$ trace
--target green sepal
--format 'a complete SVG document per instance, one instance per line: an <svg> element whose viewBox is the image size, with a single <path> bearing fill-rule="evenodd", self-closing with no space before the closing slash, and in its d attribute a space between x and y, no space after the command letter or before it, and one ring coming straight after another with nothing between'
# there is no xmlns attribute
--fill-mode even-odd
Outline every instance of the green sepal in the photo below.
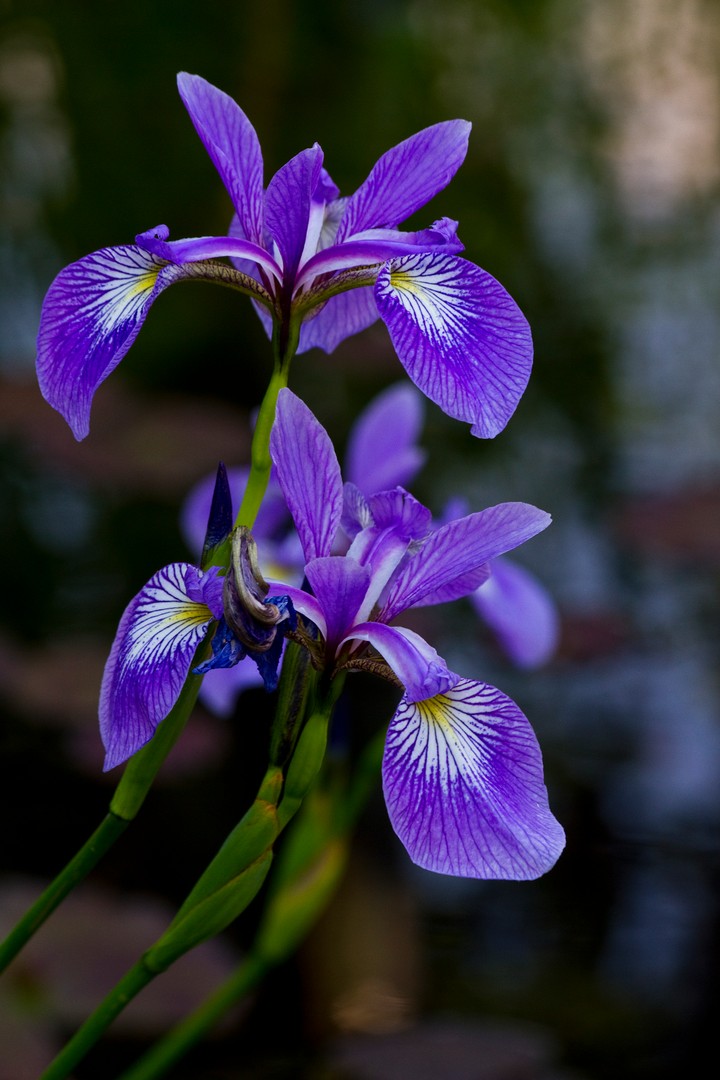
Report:
<svg viewBox="0 0 720 1080"><path fill-rule="evenodd" d="M346 865L349 849L349 832L338 833L335 800L325 792L314 790L308 798L281 851L255 944L255 951L269 964L277 963L292 952L304 938L333 893Z"/></svg>
<svg viewBox="0 0 720 1080"><path fill-rule="evenodd" d="M193 906L183 918L176 917L171 925L158 941L143 956L144 965L155 973L164 971L181 956L198 945L221 932L241 914L254 898L260 889L269 870L273 857L272 850L266 850L258 859L210 895Z"/></svg>
<svg viewBox="0 0 720 1080"><path fill-rule="evenodd" d="M216 894L256 861L272 846L280 832L277 809L283 778L279 769L271 768L266 774L256 799L226 839L195 885L170 924L169 931L180 925L194 908Z"/></svg>

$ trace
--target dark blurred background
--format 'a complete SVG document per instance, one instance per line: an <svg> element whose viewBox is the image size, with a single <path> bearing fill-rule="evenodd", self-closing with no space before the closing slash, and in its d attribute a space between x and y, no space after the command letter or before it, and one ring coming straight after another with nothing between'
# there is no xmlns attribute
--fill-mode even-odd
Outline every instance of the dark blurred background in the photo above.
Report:
<svg viewBox="0 0 720 1080"><path fill-rule="evenodd" d="M558 654L541 672L514 671L462 603L427 618L424 628L454 670L495 683L525 708L543 745L552 806L568 832L568 849L550 875L532 884L453 881L412 868L390 830L379 793L362 822L346 884L299 957L270 979L245 1012L171 1074L175 1077L511 1080L627 1080L702 1075L703 1049L718 1023L720 756L718 693L720 525L720 202L720 12L712 0L443 0L373 0L341 6L323 0L104 4L0 1L0 680L0 919L8 924L85 839L104 812L117 776L103 777L96 716L98 679L124 604L160 565L189 556L176 523L184 494L219 461L246 461L249 419L270 373L267 342L249 303L232 293L195 284L163 294L123 366L97 394L90 438L79 446L33 382L34 340L43 293L63 264L164 221L177 237L224 233L231 206L174 89L179 69L201 74L236 98L259 131L268 177L296 151L318 140L340 190L351 194L381 152L429 123L460 115L474 122L468 160L452 184L417 218L457 217L467 255L501 280L527 313L536 338L535 376L506 432L485 444L428 404L424 440L431 456L414 492L438 512L450 492L478 507L513 498L551 510L554 526L519 555L556 596L564 626ZM262 766L267 708L262 692L249 692L228 722L199 711L134 826L0 984L0 1080L32 1080L104 991L158 932L243 808ZM231 970L253 922L247 921L158 983L77 1072L78 1080L112 1076ZM381 322L328 356L313 351L294 362L293 384L342 446L352 419L377 391L404 376ZM369 733L390 715L393 694L358 676L347 709Z"/></svg>

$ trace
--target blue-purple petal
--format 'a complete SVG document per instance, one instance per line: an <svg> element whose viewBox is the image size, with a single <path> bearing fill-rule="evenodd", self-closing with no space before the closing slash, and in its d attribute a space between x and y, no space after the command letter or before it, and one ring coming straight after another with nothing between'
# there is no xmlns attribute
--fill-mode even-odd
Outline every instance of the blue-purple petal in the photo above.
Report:
<svg viewBox="0 0 720 1080"><path fill-rule="evenodd" d="M298 353L302 353L313 347L317 347L327 353L333 352L338 345L347 338L362 331L378 320L379 314L372 290L366 286L333 296L320 308L311 311L310 316L301 324ZM271 329L269 318L262 318L269 333ZM265 309L259 308L259 314L263 317Z"/></svg>
<svg viewBox="0 0 720 1080"><path fill-rule="evenodd" d="M468 596L472 599L491 575L490 563L485 563L475 569L459 576L451 581L446 582L436 589L426 594L412 606L421 607L437 605L451 602Z"/></svg>
<svg viewBox="0 0 720 1080"><path fill-rule="evenodd" d="M512 298L495 279L474 264L450 254L424 254L394 259L380 270L375 287L376 301L399 358L414 383L450 416L472 423L472 433L481 437L494 437L507 423L526 387L532 366L532 342L529 324Z"/></svg>
<svg viewBox="0 0 720 1080"><path fill-rule="evenodd" d="M471 124L462 120L451 120L434 125L419 132L387 151L376 163L363 183L349 199L338 233L338 243L355 233L370 229L395 227L424 205L449 183L466 156Z"/></svg>
<svg viewBox="0 0 720 1080"><path fill-rule="evenodd" d="M546 663L556 650L559 637L560 623L557 608L548 592L532 574L509 559L501 558L491 562L491 573L488 581L470 596L473 605L498 638L499 643L512 661L520 667L533 668Z"/></svg>
<svg viewBox="0 0 720 1080"><path fill-rule="evenodd" d="M431 228L414 232L405 232L392 229L370 230L342 243L329 246L314 253L304 261L296 281L296 287L307 283L319 276L345 270L382 264L390 260L410 254L423 254L431 252L452 253L457 254L465 247L456 234L457 222L446 218L438 221Z"/></svg>
<svg viewBox="0 0 720 1080"><path fill-rule="evenodd" d="M203 639L211 621L222 613L222 581L214 570L204 574L188 563L174 563L157 572L129 604L122 616L105 670L101 687L99 711L101 736L106 749L105 770L126 760L148 741L175 703L188 673L197 647Z"/></svg>
<svg viewBox="0 0 720 1080"><path fill-rule="evenodd" d="M321 148L316 144L295 156L274 175L268 186L265 203L265 221L267 232L277 246L282 257L285 281L292 282L304 251L315 189L322 181L322 170L323 154Z"/></svg>
<svg viewBox="0 0 720 1080"><path fill-rule="evenodd" d="M223 257L231 257L239 263L261 268L278 279L281 277L281 268L262 246L237 236L203 237L188 238L172 241L167 240L167 232L163 226L162 233L158 230L149 230L136 236L137 246L161 259L177 265L216 259ZM248 275L257 282L257 271Z"/></svg>
<svg viewBox="0 0 720 1080"><path fill-rule="evenodd" d="M360 640L368 642L381 654L405 688L407 701L415 702L447 691L458 682L459 677L448 669L447 665L434 648L415 632L405 627L391 627L375 622L365 622L353 627L348 633L346 640Z"/></svg>
<svg viewBox="0 0 720 1080"><path fill-rule="evenodd" d="M241 225L243 234L247 239L261 245L263 237L263 161L258 137L251 123L233 99L200 77L183 72L178 75L177 83L180 95L187 109L193 124L230 195Z"/></svg>
<svg viewBox="0 0 720 1080"><path fill-rule="evenodd" d="M232 715L238 696L246 689L263 686L263 681L254 663L241 663L230 669L212 669L205 674L199 693L199 699L208 710L219 717L226 718Z"/></svg>
<svg viewBox="0 0 720 1080"><path fill-rule="evenodd" d="M564 832L549 809L540 749L529 722L514 702L492 686L464 679L445 694L412 704L404 697L389 726L383 764L383 787L391 824L414 862L428 870L455 876L526 881L541 876L554 865L564 846Z"/></svg>
<svg viewBox="0 0 720 1080"><path fill-rule="evenodd" d="M369 569L360 565L351 557L331 556L310 561L306 567L306 576L324 616L325 627L321 629L331 652L336 648L353 623L370 585L371 577ZM295 595L289 591L291 598L295 604ZM304 608L297 607L302 612Z"/></svg>
<svg viewBox="0 0 720 1080"><path fill-rule="evenodd" d="M406 486L423 465L427 454L416 445L422 425L424 406L424 399L413 386L403 383L391 387L376 397L358 418L350 434L345 461L345 472L347 480L354 484L367 496L401 485Z"/></svg>
<svg viewBox="0 0 720 1080"><path fill-rule="evenodd" d="M550 515L527 503L503 503L471 515L448 522L429 535L420 548L403 563L392 582L383 609L383 621L387 621L404 610L421 602L449 585L455 590L458 584L473 584L472 574L493 558L515 548L547 527L551 520ZM455 591L451 595L457 597L459 592Z"/></svg>
<svg viewBox="0 0 720 1080"><path fill-rule="evenodd" d="M134 245L99 250L64 268L52 283L43 303L37 345L37 373L41 392L48 402L64 416L78 440L88 435L91 404L95 391L130 349L154 300L164 288L185 275L182 267L172 266Z"/></svg>
<svg viewBox="0 0 720 1080"><path fill-rule="evenodd" d="M277 478L300 537L306 561L330 554L342 513L343 494L340 467L330 438L309 409L295 394L285 388L279 392L275 421L270 438L270 453L276 468Z"/></svg>

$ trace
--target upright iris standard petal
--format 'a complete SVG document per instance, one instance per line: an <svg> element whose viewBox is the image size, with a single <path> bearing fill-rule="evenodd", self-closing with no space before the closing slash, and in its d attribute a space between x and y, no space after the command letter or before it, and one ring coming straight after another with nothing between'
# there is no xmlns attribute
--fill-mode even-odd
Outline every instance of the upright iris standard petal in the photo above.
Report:
<svg viewBox="0 0 720 1080"><path fill-rule="evenodd" d="M540 750L529 722L511 699L487 684L463 680L446 693L412 704L404 697L389 725L383 764L383 787L391 823L413 861L428 870L457 876L517 880L536 879L554 865L564 846L564 832L549 809Z"/></svg>
<svg viewBox="0 0 720 1080"><path fill-rule="evenodd" d="M282 389L278 396L276 416L270 439L270 452L277 471L277 476L300 537L306 561L329 554L341 519L343 493L340 467L330 438L305 404L288 389Z"/></svg>
<svg viewBox="0 0 720 1080"><path fill-rule="evenodd" d="M472 263L453 255L428 253L395 258L384 266L377 278L374 295L381 315L387 326L396 351L409 376L422 391L452 417L472 423L472 434L491 438L503 429L514 411L527 384L532 366L532 339L527 321L511 297L495 279Z"/></svg>
<svg viewBox="0 0 720 1080"><path fill-rule="evenodd" d="M231 197L243 237L260 245L263 238L263 161L258 137L252 125L240 107L227 95L200 77L182 72L177 77L178 90L195 128Z"/></svg>
<svg viewBox="0 0 720 1080"><path fill-rule="evenodd" d="M183 267L172 266L134 245L99 250L68 266L57 275L44 300L38 336L37 372L41 391L48 402L64 416L78 440L88 435L90 408L93 396L100 383L111 373L132 345L154 300L165 287L184 276Z"/></svg>
<svg viewBox="0 0 720 1080"><path fill-rule="evenodd" d="M171 710L179 695L197 647L203 639L211 621L222 615L222 581L214 570L204 574L188 563L175 563L156 573L130 603L123 614L104 673L100 697L100 729L106 752L105 769L109 769L127 759L151 738L158 724Z"/></svg>
<svg viewBox="0 0 720 1080"><path fill-rule="evenodd" d="M277 245L282 257L285 280L289 283L293 281L304 250L310 217L313 194L322 177L323 152L316 143L312 148L300 152L280 169L271 180L266 193L265 208L265 222L267 231Z"/></svg>
<svg viewBox="0 0 720 1080"><path fill-rule="evenodd" d="M448 184L466 156L471 124L462 120L451 120L431 126L405 140L388 151L379 159L364 182L349 199L339 227L337 241L341 242L352 234L374 228L393 228L408 218Z"/></svg>

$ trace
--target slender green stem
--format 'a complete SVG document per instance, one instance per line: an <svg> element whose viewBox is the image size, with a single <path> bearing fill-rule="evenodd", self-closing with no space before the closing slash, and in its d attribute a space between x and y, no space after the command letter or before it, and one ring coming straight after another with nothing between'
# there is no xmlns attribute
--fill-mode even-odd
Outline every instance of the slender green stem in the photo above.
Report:
<svg viewBox="0 0 720 1080"><path fill-rule="evenodd" d="M208 1032L236 1002L241 1001L265 975L271 964L260 956L251 954L239 967L236 972L193 1013L171 1031L163 1040L159 1042L139 1061L123 1073L119 1080L153 1080L162 1075Z"/></svg>
<svg viewBox="0 0 720 1080"><path fill-rule="evenodd" d="M192 710L202 681L201 677L190 674L173 709L158 727L152 739L132 757L126 766L110 805L110 813L86 843L47 888L0 946L0 974L4 970L53 911L79 882L83 880L138 812L163 762L182 731ZM260 409L252 443L250 474L237 521L252 527L266 490L271 468L269 442L279 390L287 385L290 362L297 346L298 330L293 326L287 337L282 356L275 339L275 369ZM213 557L213 565L226 565L229 558L229 545L219 545ZM200 662L201 655L197 654L190 670Z"/></svg>
<svg viewBox="0 0 720 1080"><path fill-rule="evenodd" d="M5 969L64 898L87 874L122 833L130 822L110 812L103 820L100 825L82 847L24 915L0 946L0 973Z"/></svg>
<svg viewBox="0 0 720 1080"><path fill-rule="evenodd" d="M251 470L236 520L236 525L244 525L251 528L256 518L266 490L272 465L269 448L270 436L275 417L277 398L281 389L287 386L289 370L287 363L276 367L259 411L253 435L251 450Z"/></svg>
<svg viewBox="0 0 720 1080"><path fill-rule="evenodd" d="M114 990L80 1028L73 1038L57 1056L45 1072L41 1075L40 1080L64 1080L84 1057L112 1021L124 1008L154 977L155 973L146 967L142 959L123 977Z"/></svg>
<svg viewBox="0 0 720 1080"><path fill-rule="evenodd" d="M157 1080L213 1029L229 1009L240 1002L268 972L292 952L319 918L333 894L344 870L351 830L378 778L386 733L382 731L367 744L348 787L335 788L327 829L318 833L317 817L307 822L299 819L282 851L264 915L250 953L234 973L196 1010L150 1049L143 1057L120 1076L119 1080ZM302 814L317 801L310 799Z"/></svg>
<svg viewBox="0 0 720 1080"><path fill-rule="evenodd" d="M69 1042L40 1080L65 1080L72 1068L81 1061L119 1013L145 985L188 951L223 930L244 911L261 887L273 856L273 845L279 833L297 811L313 783L322 764L329 721L342 683L340 678L330 685L324 697L313 700L309 716L297 741L293 757L289 763L283 788L276 781L277 768L270 770L261 787L258 798L222 847L167 930L145 953L141 959L115 987ZM269 796L279 800L275 805L268 800ZM265 826L268 820L272 827L266 831Z"/></svg>

